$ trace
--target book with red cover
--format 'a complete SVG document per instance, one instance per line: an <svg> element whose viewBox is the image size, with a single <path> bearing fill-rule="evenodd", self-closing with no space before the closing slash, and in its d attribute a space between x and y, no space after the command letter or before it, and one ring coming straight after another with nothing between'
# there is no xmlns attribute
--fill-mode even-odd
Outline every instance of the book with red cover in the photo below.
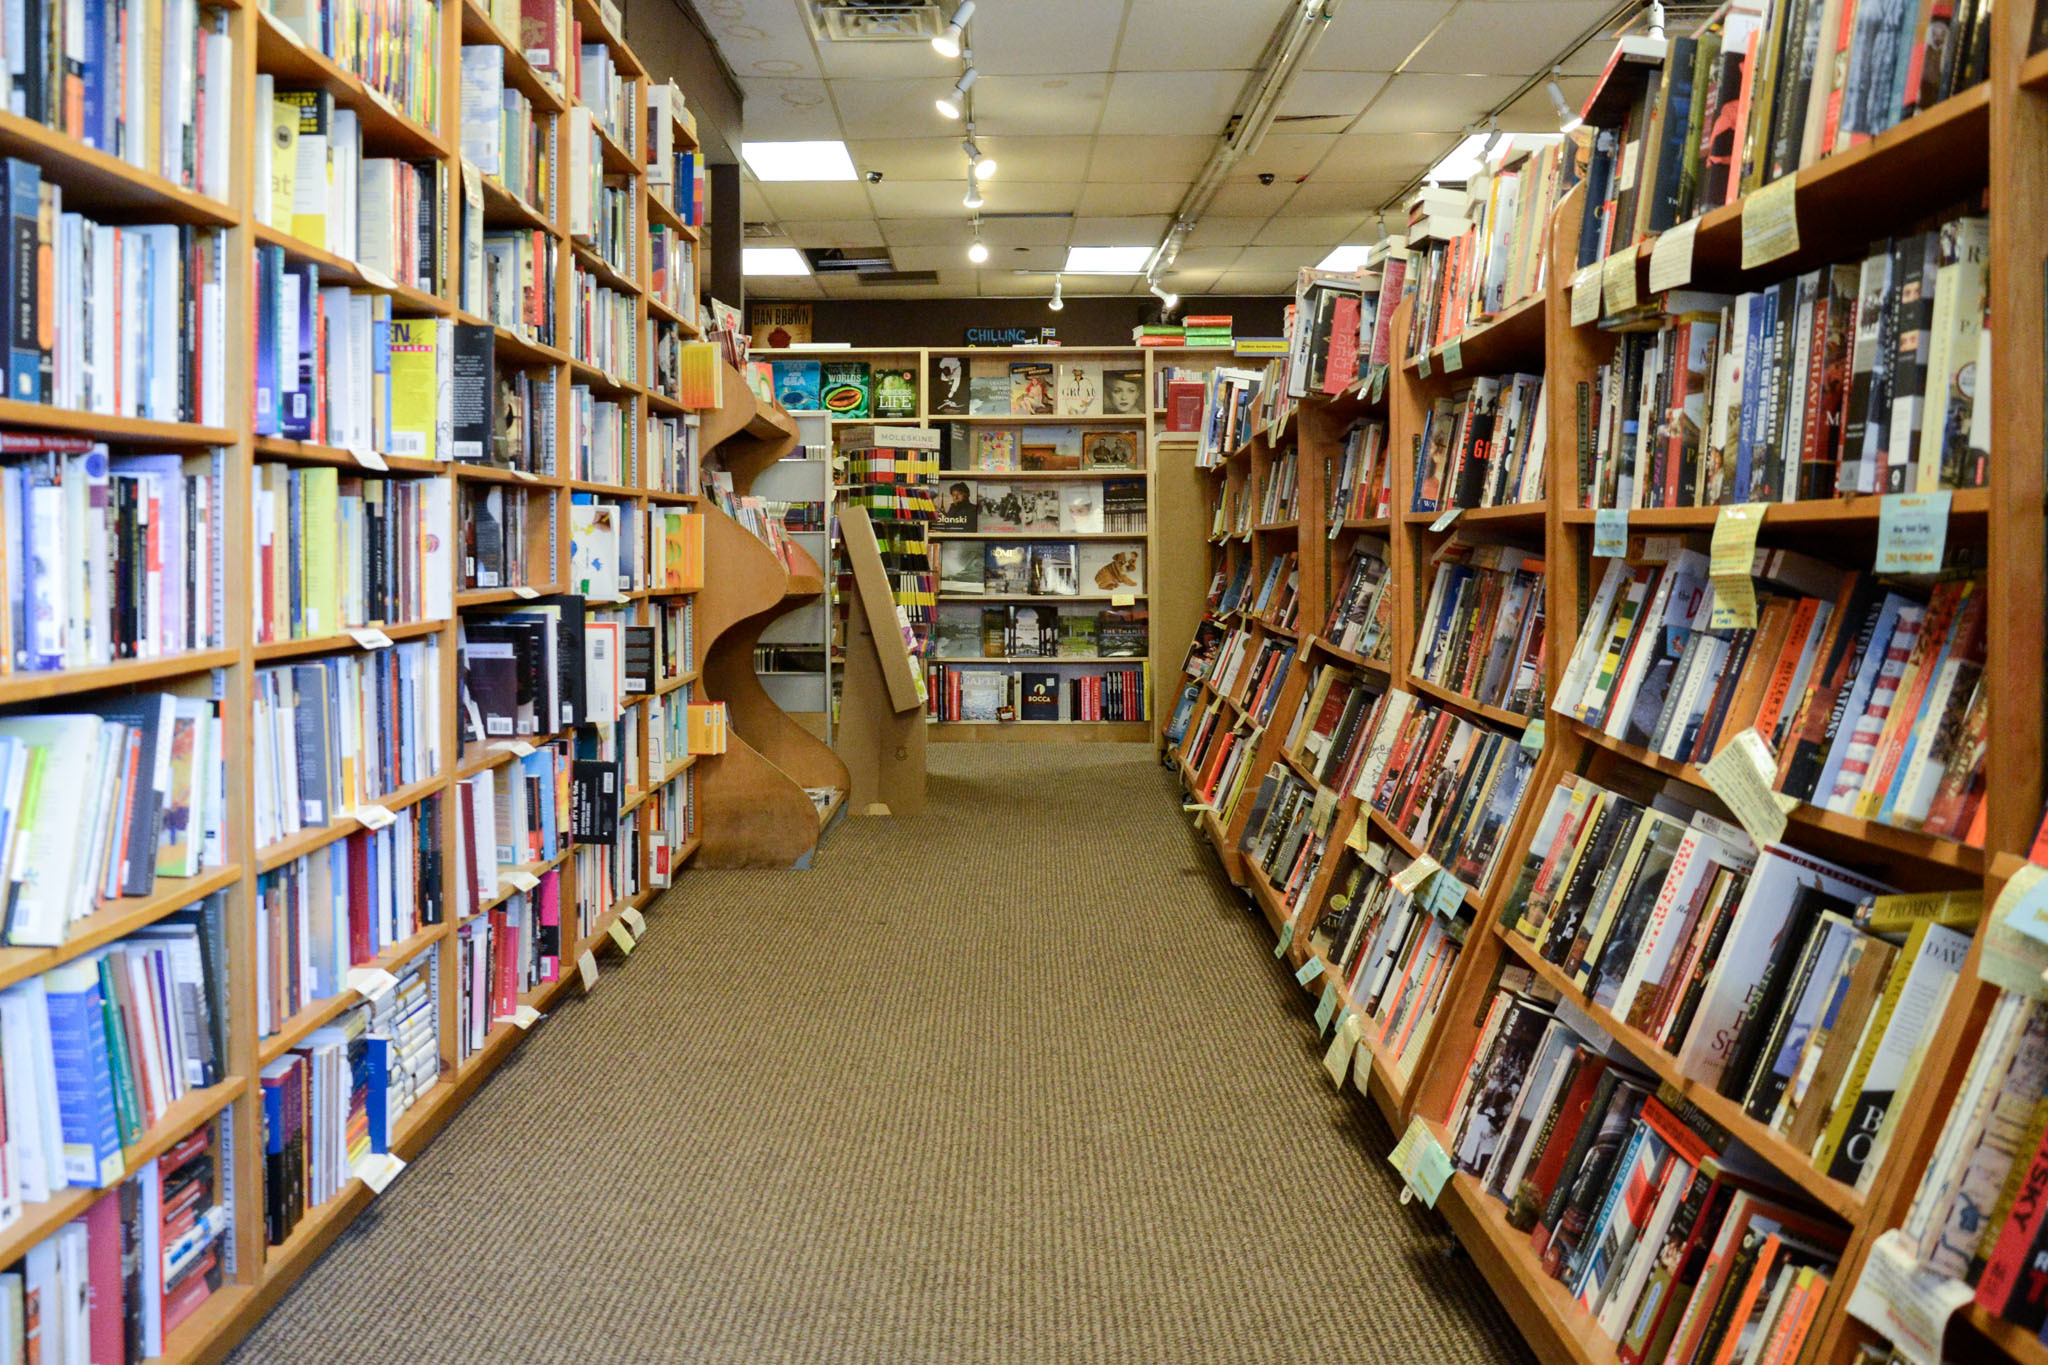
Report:
<svg viewBox="0 0 2048 1365"><path fill-rule="evenodd" d="M1166 430L1173 432L1197 432L1201 430L1205 386L1197 381L1173 381L1168 384Z"/></svg>

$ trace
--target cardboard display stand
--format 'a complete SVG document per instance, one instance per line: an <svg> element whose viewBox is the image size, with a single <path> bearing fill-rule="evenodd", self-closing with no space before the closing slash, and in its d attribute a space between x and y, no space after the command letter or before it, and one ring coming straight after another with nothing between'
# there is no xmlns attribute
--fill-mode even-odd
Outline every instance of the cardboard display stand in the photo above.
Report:
<svg viewBox="0 0 2048 1365"><path fill-rule="evenodd" d="M852 601L849 608L843 688L835 746L850 775L849 806L868 815L920 813L925 803L927 722L918 666L904 638L876 536L866 509L842 504L836 510L847 557L853 569Z"/></svg>

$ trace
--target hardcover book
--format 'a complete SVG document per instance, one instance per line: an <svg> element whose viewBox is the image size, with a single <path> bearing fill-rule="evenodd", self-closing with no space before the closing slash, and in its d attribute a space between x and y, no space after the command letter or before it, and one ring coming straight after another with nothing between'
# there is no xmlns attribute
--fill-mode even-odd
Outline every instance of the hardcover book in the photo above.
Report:
<svg viewBox="0 0 2048 1365"><path fill-rule="evenodd" d="M1057 412L1063 416L1098 416L1103 410L1103 371L1100 363L1085 361L1062 361L1058 367L1059 386L1057 398Z"/></svg>
<svg viewBox="0 0 2048 1365"><path fill-rule="evenodd" d="M967 415L970 411L970 378L966 359L956 356L934 356L930 362L929 393L929 412L935 416Z"/></svg>
<svg viewBox="0 0 2048 1365"><path fill-rule="evenodd" d="M1028 416L1048 416L1056 413L1055 379L1054 368L1050 363L1034 361L1011 362L1009 369L1009 411L1011 415Z"/></svg>
<svg viewBox="0 0 2048 1365"><path fill-rule="evenodd" d="M941 532L972 532L979 529L979 507L974 488L971 484L956 480L943 485L938 509L933 524L933 530Z"/></svg>
<svg viewBox="0 0 2048 1365"><path fill-rule="evenodd" d="M875 416L879 418L904 418L915 417L917 413L916 373L913 369L896 367L878 367L873 370L873 403Z"/></svg>
<svg viewBox="0 0 2048 1365"><path fill-rule="evenodd" d="M1141 417L1144 413L1146 398L1143 368L1105 367L1102 372L1102 393L1101 412L1105 415L1116 416Z"/></svg>
<svg viewBox="0 0 2048 1365"><path fill-rule="evenodd" d="M865 361L834 361L822 363L820 399L823 408L835 417L850 418L867 418L871 416L871 369Z"/></svg>
<svg viewBox="0 0 2048 1365"><path fill-rule="evenodd" d="M1141 441L1138 431L1092 431L1083 436L1080 467L1089 470L1135 470L1141 467Z"/></svg>

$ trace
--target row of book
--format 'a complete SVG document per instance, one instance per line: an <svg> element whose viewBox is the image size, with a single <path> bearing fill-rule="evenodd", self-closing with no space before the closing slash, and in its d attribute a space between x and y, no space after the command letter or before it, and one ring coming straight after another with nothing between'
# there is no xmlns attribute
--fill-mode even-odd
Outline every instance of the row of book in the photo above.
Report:
<svg viewBox="0 0 2048 1365"><path fill-rule="evenodd" d="M1480 169L1460 188L1425 186L1410 202L1405 247L1416 288L1407 348L1411 357L1439 348L1543 290L1546 278L1550 220L1558 203L1578 182L1580 163L1574 142L1554 135L1519 133L1502 138L1480 158Z"/></svg>
<svg viewBox="0 0 2048 1365"><path fill-rule="evenodd" d="M209 1124L192 1130L29 1250L0 1277L0 1349L12 1360L117 1362L132 1365L164 1355L164 1341L219 1289L225 1278L221 1241L230 1232L232 1192L224 1186L228 1163L216 1154L229 1141Z"/></svg>
<svg viewBox="0 0 2048 1365"><path fill-rule="evenodd" d="M393 821L376 830L364 829L259 876L257 888L257 959L255 988L259 1035L269 1037L314 1004L351 989L350 968L375 962L379 955L443 920L441 799L438 793L394 813Z"/></svg>
<svg viewBox="0 0 2048 1365"><path fill-rule="evenodd" d="M68 1188L105 1189L130 1174L124 1151L148 1133L190 1092L218 1084L226 1075L224 903L218 895L174 913L108 946L80 956L0 992L0 1062L5 1064L4 1106L9 1136L0 1186L0 1226L18 1221L27 1205L43 1203Z"/></svg>
<svg viewBox="0 0 2048 1365"><path fill-rule="evenodd" d="M1230 315L1189 315L1179 323L1140 324L1132 329L1132 340L1134 345L1151 346L1228 349L1233 346L1234 318Z"/></svg>
<svg viewBox="0 0 2048 1365"><path fill-rule="evenodd" d="M1770 782L1784 795L1823 809L1981 844L1986 733L1984 588L1980 578L1950 578L1922 590L1860 570L1843 570L1788 550L1759 550L1751 569L1762 585L1753 627L1714 627L1718 590L1700 553L1683 549L1662 565L1610 560L1559 689L1555 709L1622 741L1675 760L1703 765L1736 736L1753 729L1775 763Z"/></svg>
<svg viewBox="0 0 2048 1365"><path fill-rule="evenodd" d="M329 636L353 628L446 618L451 613L453 570L447 546L452 482L444 478L410 479L363 478L332 467L258 463L252 481L253 516L251 592L254 637L258 643Z"/></svg>
<svg viewBox="0 0 2048 1365"><path fill-rule="evenodd" d="M637 274L637 192L628 184L608 183L602 144L586 109L571 109L564 134L563 188L569 234L616 272L630 279Z"/></svg>
<svg viewBox="0 0 2048 1365"><path fill-rule="evenodd" d="M429 637L378 650L338 655L256 671L250 737L255 843L263 847L306 829L316 829L440 771L440 640Z"/></svg>
<svg viewBox="0 0 2048 1365"><path fill-rule="evenodd" d="M5 875L5 941L9 946L46 947L64 943L72 924L112 901L153 894L159 877L183 878L225 864L225 796L222 726L216 702L167 693L94 696L91 709L0 716L0 863Z"/></svg>
<svg viewBox="0 0 2048 1365"><path fill-rule="evenodd" d="M306 0L265 11L302 41L387 98L406 116L432 131L439 122L441 11L431 0L384 0L370 5L353 0ZM532 40L524 45L532 52L546 52L556 31L555 15L566 15L566 5L557 0L522 0L522 13L537 26Z"/></svg>
<svg viewBox="0 0 2048 1365"><path fill-rule="evenodd" d="M946 480L932 529L941 533L1061 532L1078 535L1134 535L1147 531L1147 482L1141 477L1015 483L981 478Z"/></svg>
<svg viewBox="0 0 2048 1365"><path fill-rule="evenodd" d="M581 596L565 593L522 601L514 610L465 614L458 627L458 693L465 746L549 735L596 719L617 719L617 694L604 695L618 676L625 627L613 621L597 621Z"/></svg>
<svg viewBox="0 0 2048 1365"><path fill-rule="evenodd" d="M1262 396L1266 389L1266 371L1218 365L1204 375L1203 415L1201 430L1194 461L1199 468L1210 468L1221 464L1251 437Z"/></svg>
<svg viewBox="0 0 2048 1365"><path fill-rule="evenodd" d="M675 417L649 412L645 445L652 488L659 491L696 495L701 491L701 469L700 452L701 418L695 413Z"/></svg>
<svg viewBox="0 0 2048 1365"><path fill-rule="evenodd" d="M570 71L570 87L567 93L577 106L588 112L594 123L629 152L635 151L638 142L633 110L634 101L632 80L615 65L610 49L603 43L581 42L576 52L578 59ZM575 23L575 31L580 35L581 23Z"/></svg>
<svg viewBox="0 0 2048 1365"><path fill-rule="evenodd" d="M1759 849L1741 829L1699 810L1697 793L1678 782L1613 778L1613 788L1569 775L1551 792L1503 920L1561 972L1578 994L1671 1054L1680 1072L1738 1103L1750 1117L1810 1156L1815 1168L1844 1183L1866 1189L1889 1133L1888 1107L1968 948L1969 934L1922 918L1904 933L1872 920L1873 906L1893 888L1797 849L1775 844Z"/></svg>
<svg viewBox="0 0 2048 1365"><path fill-rule="evenodd" d="M1505 1207L1508 1227L1526 1237L1541 1270L1566 1288L1630 1365L1705 1365L1709 1362L1795 1359L1810 1330L1843 1249L1845 1234L1799 1198L1758 1177L1728 1134L1668 1084L1661 1085L1612 1050L1588 1019L1518 965L1503 974L1452 1110L1455 1164Z"/></svg>
<svg viewBox="0 0 2048 1365"><path fill-rule="evenodd" d="M227 422L225 361L227 241L223 231L186 224L105 224L64 208L63 186L43 179L34 162L0 158L0 199L12 237L21 247L0 264L0 296L9 302L5 337L6 397L116 416L220 426Z"/></svg>
<svg viewBox="0 0 2048 1365"><path fill-rule="evenodd" d="M1149 648L1147 608L1139 606L1092 609L1024 603L1008 605L982 605L941 602L931 645L935 658L953 660L984 658L1144 658Z"/></svg>
<svg viewBox="0 0 2048 1365"><path fill-rule="evenodd" d="M1436 399L1425 418L1414 471L1410 512L1435 512L1450 508L1479 508L1539 502L1543 497L1547 445L1546 390L1542 376L1518 373L1504 376L1477 376L1461 391Z"/></svg>
<svg viewBox="0 0 2048 1365"><path fill-rule="evenodd" d="M1580 441L1590 440L1594 458L1582 469L1581 505L1608 507L1702 506L1984 486L1988 478L1989 423L1988 219L1974 215L1876 244L1861 263L1820 268L1754 292L1731 296L1684 291L1667 294L1658 330L1624 336L1615 356L1598 374L1597 408Z"/></svg>
<svg viewBox="0 0 2048 1365"><path fill-rule="evenodd" d="M790 412L823 412L840 419L915 419L918 415L918 377L915 367L880 365L861 360L827 360L778 356L772 359L749 361L749 372L758 376L765 368L774 400ZM1007 403L994 415L1011 415ZM935 381L939 369L934 361Z"/></svg>
<svg viewBox="0 0 2048 1365"><path fill-rule="evenodd" d="M465 1060L481 1048L494 1028L509 1027L525 995L541 984L560 979L560 873L550 869L531 891L516 892L491 910L459 926L456 936L457 1020L458 1059Z"/></svg>
<svg viewBox="0 0 2048 1365"><path fill-rule="evenodd" d="M1625 42L1611 64L1595 97L1588 116L1602 124L1593 140L1577 263L1584 266L1858 144L1984 79L1988 64L1990 8L1976 3L1882 5L1876 0L1742 0L1719 7L1692 32L1670 38L1666 50L1631 50ZM1594 104L1619 113L1595 119Z"/></svg>
<svg viewBox="0 0 2048 1365"><path fill-rule="evenodd" d="M1250 625L1241 624L1227 631L1200 632L1189 657L1189 676L1198 683L1206 683L1217 696L1241 705L1260 722L1269 717L1288 664L1296 651L1294 640L1256 631Z"/></svg>
<svg viewBox="0 0 2048 1365"><path fill-rule="evenodd" d="M665 306L690 327L699 327L699 307L695 244L667 225L651 224L647 236L649 274L646 293L651 303Z"/></svg>
<svg viewBox="0 0 2048 1365"><path fill-rule="evenodd" d="M1394 580L1389 571L1389 551L1386 541L1362 536L1356 540L1331 598L1330 612L1323 628L1323 638L1337 649L1383 666L1391 664L1393 643Z"/></svg>
<svg viewBox="0 0 2048 1365"><path fill-rule="evenodd" d="M1298 449L1290 445L1277 452L1260 472L1257 483L1257 523L1263 525L1292 521L1299 516L1299 492Z"/></svg>
<svg viewBox="0 0 2048 1365"><path fill-rule="evenodd" d="M1294 300L1287 315L1288 347L1281 390L1296 400L1315 394L1335 396L1364 383L1374 371L1383 373L1391 352L1393 312L1403 297L1408 272L1399 243L1370 248L1365 266L1355 271L1302 270L1298 276Z"/></svg>
<svg viewBox="0 0 2048 1365"><path fill-rule="evenodd" d="M929 718L936 721L985 722L1008 721L1086 721L1141 722L1149 719L1149 665L1141 664L1065 673L1023 669L1009 670L936 662L928 666Z"/></svg>
<svg viewBox="0 0 2048 1365"><path fill-rule="evenodd" d="M481 199L463 214L465 229L473 229L465 242L462 295L464 309L530 342L552 347L557 342L556 271L560 244L553 235L538 229L485 230Z"/></svg>
<svg viewBox="0 0 2048 1365"><path fill-rule="evenodd" d="M629 384L635 378L635 339L638 329L637 302L632 295L611 288L579 265L573 270L571 312L571 353L576 360L599 369L616 381Z"/></svg>
<svg viewBox="0 0 2048 1365"><path fill-rule="evenodd" d="M1351 841L1344 864L1308 936L1309 948L1329 965L1325 970L1343 984L1341 997L1361 1018L1360 1044L1392 1072L1396 1083L1406 1083L1439 1012L1469 928L1460 901L1453 901L1447 910L1435 906L1427 879L1414 893L1403 892L1393 878L1411 865L1406 856L1370 834Z"/></svg>
<svg viewBox="0 0 2048 1365"><path fill-rule="evenodd" d="M1333 528L1345 523L1388 517L1392 509L1392 464L1389 454L1387 426L1383 421L1363 419L1353 423L1345 432L1338 465L1330 472L1326 521Z"/></svg>
<svg viewBox="0 0 2048 1365"><path fill-rule="evenodd" d="M543 215L550 211L550 129L535 118L532 104L519 90L507 88L504 77L505 49L495 44L464 45L461 56L460 87L460 153L467 163L511 195Z"/></svg>
<svg viewBox="0 0 2048 1365"><path fill-rule="evenodd" d="M1430 591L1418 621L1416 651L1410 666L1412 676L1483 704L1522 716L1536 717L1543 711L1543 665L1545 645L1545 559L1513 545L1473 543L1454 538L1438 551Z"/></svg>
<svg viewBox="0 0 2048 1365"><path fill-rule="evenodd" d="M0 445L11 457L0 471L0 518L4 518L4 569L9 590L0 604L9 645L1 672L53 672L211 648L223 635L214 588L218 583L224 502L223 461L218 455L110 454L107 447L89 440L41 433L0 433Z"/></svg>
<svg viewBox="0 0 2048 1365"><path fill-rule="evenodd" d="M580 383L570 388L570 479L619 485L629 483L634 445L634 416L632 404L609 401Z"/></svg>
<svg viewBox="0 0 2048 1365"><path fill-rule="evenodd" d="M280 90L270 75L257 76L258 113L270 135L257 141L257 184L268 190L255 196L258 221L309 246L355 263L368 276L434 293L443 274L441 251L447 170L437 161L366 156L361 116L324 89Z"/></svg>
<svg viewBox="0 0 2048 1365"><path fill-rule="evenodd" d="M1348 664L1326 660L1317 655L1304 665L1308 669L1301 698L1285 732L1283 751L1318 787L1337 793L1351 792L1368 746L1384 687L1369 684Z"/></svg>
<svg viewBox="0 0 2048 1365"><path fill-rule="evenodd" d="M1315 882L1328 848L1336 804L1318 800L1318 788L1281 762L1272 764L1262 779L1249 812L1239 847L1249 861L1257 866L1291 916L1301 897Z"/></svg>
<svg viewBox="0 0 2048 1365"><path fill-rule="evenodd" d="M529 585L533 566L547 562L533 555L529 527L545 528L550 522L549 492L495 483L460 485L460 519L458 528L463 557L462 586L466 589L487 590Z"/></svg>
<svg viewBox="0 0 2048 1365"><path fill-rule="evenodd" d="M939 542L940 590L946 594L1110 597L1143 594L1145 587L1143 542L1097 544L1047 540L1017 541L948 540Z"/></svg>

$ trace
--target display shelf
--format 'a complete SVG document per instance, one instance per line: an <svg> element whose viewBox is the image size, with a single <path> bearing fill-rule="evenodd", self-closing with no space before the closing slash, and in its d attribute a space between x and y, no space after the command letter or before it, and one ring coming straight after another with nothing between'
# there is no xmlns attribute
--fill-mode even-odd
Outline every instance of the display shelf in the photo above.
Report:
<svg viewBox="0 0 2048 1365"><path fill-rule="evenodd" d="M1765 527L1846 524L1860 524L1875 529L1885 499L1875 494L1848 498L1765 503L1762 522ZM1627 520L1631 528L1711 531L1720 513L1720 506L1630 509ZM1990 510L1990 489L1984 488L1952 490L1950 512L1953 525L1982 525ZM1592 509L1570 508L1561 514L1565 524L1592 525L1598 516Z"/></svg>
<svg viewBox="0 0 2048 1365"><path fill-rule="evenodd" d="M1480 702L1473 698L1404 672L1399 679L1399 686L1457 708L1501 726L1517 730L1526 730L1534 718L1522 715Z"/></svg>
<svg viewBox="0 0 2048 1365"><path fill-rule="evenodd" d="M278 437L261 436L253 438L252 447L256 460L357 469L370 476L387 473L403 475L447 476L453 466L434 460L386 455L380 456L386 467L383 471L365 463L350 449Z"/></svg>
<svg viewBox="0 0 2048 1365"><path fill-rule="evenodd" d="M452 316L454 309L448 302L434 295L365 270L356 263L328 250L304 241L283 230L256 222L249 227L258 244L277 247L294 263L315 265L324 285L347 285L350 289L386 294L392 297L394 312L401 316Z"/></svg>
<svg viewBox="0 0 2048 1365"><path fill-rule="evenodd" d="M517 90L536 106L539 113L556 114L566 110L567 104L556 82L542 75L527 58L524 49L513 36L505 34L493 21L481 0L461 0L461 41L467 45L493 44L504 51L504 77L506 85Z"/></svg>
<svg viewBox="0 0 2048 1365"><path fill-rule="evenodd" d="M357 651L369 652L353 635L345 632L316 637L294 638L253 645L251 652L254 661L265 664L338 652ZM446 617L395 624L381 622L348 629L377 629L394 643L420 638L440 632L451 623Z"/></svg>
<svg viewBox="0 0 2048 1365"><path fill-rule="evenodd" d="M47 179L64 187L64 208L98 218L100 214L146 217L150 220L226 228L240 223L239 213L231 205L185 188L47 126L11 112L0 112L0 155L35 163Z"/></svg>
<svg viewBox="0 0 2048 1365"><path fill-rule="evenodd" d="M50 671L22 672L0 675L0 705L10 705L76 693L137 686L202 673L227 666L237 661L236 651L225 649L206 649L100 665Z"/></svg>
<svg viewBox="0 0 2048 1365"><path fill-rule="evenodd" d="M259 873L267 873L362 830L367 828L354 814L344 813L326 824L302 830L258 849L257 868ZM436 774L407 785L389 794L375 798L370 804L381 806L394 813L407 809L428 797L446 789L446 775Z"/></svg>
<svg viewBox="0 0 2048 1365"><path fill-rule="evenodd" d="M481 175L478 180L484 203L484 223L487 228L511 227L528 229L554 235L557 231L550 219L525 199L508 189L496 175ZM507 72L510 76L511 65L508 59Z"/></svg>
<svg viewBox="0 0 2048 1365"><path fill-rule="evenodd" d="M1541 369L1543 361L1545 329L1545 293L1541 291L1499 312L1488 321L1466 330L1460 337L1430 350L1430 375L1422 375L1418 359L1403 360L1402 369L1415 378L1430 378L1453 383L1469 379L1474 374L1521 368ZM1450 368L1452 347L1456 347L1458 367Z"/></svg>
<svg viewBox="0 0 2048 1365"><path fill-rule="evenodd" d="M115 445L227 446L236 443L239 434L232 429L194 423L172 422L71 409L14 399L0 398L0 426L84 435Z"/></svg>
<svg viewBox="0 0 2048 1365"><path fill-rule="evenodd" d="M240 883L243 869L237 864L229 864L189 878L158 877L156 888L146 896L101 901L95 911L70 923L64 943L53 947L0 947L0 989L41 974L147 926L176 911Z"/></svg>

